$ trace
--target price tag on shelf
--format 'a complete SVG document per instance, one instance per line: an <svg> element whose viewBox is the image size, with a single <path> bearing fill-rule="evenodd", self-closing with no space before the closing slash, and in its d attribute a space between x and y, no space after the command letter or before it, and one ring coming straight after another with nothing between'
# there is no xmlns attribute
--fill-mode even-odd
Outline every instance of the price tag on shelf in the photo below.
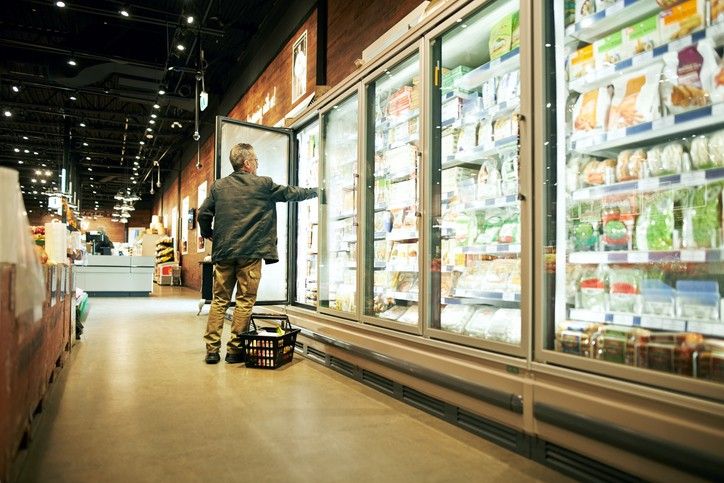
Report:
<svg viewBox="0 0 724 483"><path fill-rule="evenodd" d="M634 325L634 316L629 315L617 314L613 314L613 317L612 322L617 325L623 325L630 326Z"/></svg>
<svg viewBox="0 0 724 483"><path fill-rule="evenodd" d="M659 187L659 178L646 178L638 181L637 185L639 190L644 191L654 190Z"/></svg>
<svg viewBox="0 0 724 483"><path fill-rule="evenodd" d="M649 263L649 252L638 252L630 252L627 258L629 263Z"/></svg>
<svg viewBox="0 0 724 483"><path fill-rule="evenodd" d="M621 128L623 129L618 129L609 131L606 137L606 141L611 141L620 139L626 137L627 133L625 128Z"/></svg>
<svg viewBox="0 0 724 483"><path fill-rule="evenodd" d="M688 262L694 262L701 263L706 261L706 250L682 250L680 253L680 257L681 261Z"/></svg>
<svg viewBox="0 0 724 483"><path fill-rule="evenodd" d="M686 322L682 320L670 319L662 319L662 330L678 331L682 332L686 330Z"/></svg>
<svg viewBox="0 0 724 483"><path fill-rule="evenodd" d="M681 184L685 186L698 186L704 184L706 181L706 171L692 171L694 172L682 173L681 176Z"/></svg>
<svg viewBox="0 0 724 483"><path fill-rule="evenodd" d="M698 332L707 335L724 336L724 322L713 323L709 322L689 321L688 324L688 330L694 332Z"/></svg>
<svg viewBox="0 0 724 483"><path fill-rule="evenodd" d="M623 10L626 4L627 3L623 0L617 2L609 7L605 9L605 14L607 17L615 14Z"/></svg>
<svg viewBox="0 0 724 483"><path fill-rule="evenodd" d="M652 329L663 329L663 319L657 317L647 316L641 316L641 327Z"/></svg>

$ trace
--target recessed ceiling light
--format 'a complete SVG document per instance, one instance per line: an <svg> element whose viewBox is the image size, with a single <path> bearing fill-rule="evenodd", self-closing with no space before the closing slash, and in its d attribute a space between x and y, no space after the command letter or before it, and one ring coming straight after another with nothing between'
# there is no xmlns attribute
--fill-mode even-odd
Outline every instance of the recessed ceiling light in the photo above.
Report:
<svg viewBox="0 0 724 483"><path fill-rule="evenodd" d="M145 130L148 132L152 132L154 130L150 127L149 127Z"/></svg>
<svg viewBox="0 0 724 483"><path fill-rule="evenodd" d="M96 191L95 190L91 193L96 194Z"/></svg>
<svg viewBox="0 0 724 483"><path fill-rule="evenodd" d="M73 95L72 94L69 98L70 100L75 101L77 100L77 97Z"/></svg>
<svg viewBox="0 0 724 483"><path fill-rule="evenodd" d="M165 90L161 89L158 92L159 95L165 95Z"/></svg>
<svg viewBox="0 0 724 483"><path fill-rule="evenodd" d="M140 146L141 145L145 145L145 142L143 141L139 141Z"/></svg>
<svg viewBox="0 0 724 483"><path fill-rule="evenodd" d="M137 166L140 164L138 162L134 162L134 165Z"/></svg>
<svg viewBox="0 0 724 483"><path fill-rule="evenodd" d="M89 178L91 181L95 179L92 177Z"/></svg>
<svg viewBox="0 0 724 483"><path fill-rule="evenodd" d="M150 122L149 123L151 124L155 124L156 122L156 121L152 119L148 121Z"/></svg>
<svg viewBox="0 0 724 483"><path fill-rule="evenodd" d="M22 165L23 164L25 163L21 160L18 160L18 164Z"/></svg>
<svg viewBox="0 0 724 483"><path fill-rule="evenodd" d="M86 142L81 143L83 144L83 146L87 147L88 145L88 143Z"/></svg>
<svg viewBox="0 0 724 483"><path fill-rule="evenodd" d="M30 151L28 149L24 149L23 152L27 154L29 154Z"/></svg>
<svg viewBox="0 0 724 483"><path fill-rule="evenodd" d="M89 184L91 185L89 186L93 188L95 186L93 184ZM96 202L97 204L97 201Z"/></svg>
<svg viewBox="0 0 724 483"><path fill-rule="evenodd" d="M35 170L35 174L38 175L42 175L42 171L38 170Z"/></svg>
<svg viewBox="0 0 724 483"><path fill-rule="evenodd" d="M130 12L128 8L126 7L124 7L119 10L119 12L120 14L125 17L129 17L130 16Z"/></svg>
<svg viewBox="0 0 724 483"><path fill-rule="evenodd" d="M11 117L12 115L11 111L7 110L4 111L4 116L7 117Z"/></svg>
<svg viewBox="0 0 724 483"><path fill-rule="evenodd" d="M82 127L86 127L86 124L84 122L80 122L79 126Z"/></svg>
<svg viewBox="0 0 724 483"><path fill-rule="evenodd" d="M190 16L187 16L186 20L188 24L193 24L194 20L195 20L193 15L188 15Z"/></svg>
<svg viewBox="0 0 724 483"><path fill-rule="evenodd" d="M20 152L19 148L14 148L14 152Z"/></svg>
<svg viewBox="0 0 724 483"><path fill-rule="evenodd" d="M138 183L134 180L133 182L132 180L132 184L136 184Z"/></svg>
<svg viewBox="0 0 724 483"><path fill-rule="evenodd" d="M37 181L37 179L35 178L31 178L31 183L36 183Z"/></svg>
<svg viewBox="0 0 724 483"><path fill-rule="evenodd" d="M153 107L155 109L160 109L160 105L158 104L154 104Z"/></svg>
<svg viewBox="0 0 724 483"><path fill-rule="evenodd" d="M73 59L72 58L67 61L68 65L75 66L77 66L77 62Z"/></svg>
<svg viewBox="0 0 724 483"><path fill-rule="evenodd" d="M36 151L33 152L34 155L38 155L39 153Z"/></svg>
<svg viewBox="0 0 724 483"><path fill-rule="evenodd" d="M87 168L88 171L92 171L92 168L90 167Z"/></svg>
<svg viewBox="0 0 724 483"><path fill-rule="evenodd" d="M41 179L40 182L42 184L46 184L46 180L45 179Z"/></svg>
<svg viewBox="0 0 724 483"><path fill-rule="evenodd" d="M60 8L64 8L66 6L65 2L61 1L57 1L55 4L56 6Z"/></svg>
<svg viewBox="0 0 724 483"><path fill-rule="evenodd" d="M45 173L46 176L49 176L53 173L50 170L46 170Z"/></svg>
<svg viewBox="0 0 724 483"><path fill-rule="evenodd" d="M46 164L44 163L41 164L42 167L46 167Z"/></svg>
<svg viewBox="0 0 724 483"><path fill-rule="evenodd" d="M26 136L23 136L21 137L25 140L26 140L30 139Z"/></svg>
<svg viewBox="0 0 724 483"><path fill-rule="evenodd" d="M177 50L182 51L183 51L185 50L185 46L182 44L180 43L176 45Z"/></svg>
<svg viewBox="0 0 724 483"><path fill-rule="evenodd" d="M14 85L12 87L12 91L16 93L18 93L20 89L18 86Z"/></svg>
<svg viewBox="0 0 724 483"><path fill-rule="evenodd" d="M141 156L137 155L134 157L138 160L141 158L139 157Z"/></svg>
<svg viewBox="0 0 724 483"><path fill-rule="evenodd" d="M157 115L155 114L151 114L151 116L153 119L157 118Z"/></svg>
<svg viewBox="0 0 724 483"><path fill-rule="evenodd" d="M85 159L87 160L91 160L91 157L87 156L86 157Z"/></svg>

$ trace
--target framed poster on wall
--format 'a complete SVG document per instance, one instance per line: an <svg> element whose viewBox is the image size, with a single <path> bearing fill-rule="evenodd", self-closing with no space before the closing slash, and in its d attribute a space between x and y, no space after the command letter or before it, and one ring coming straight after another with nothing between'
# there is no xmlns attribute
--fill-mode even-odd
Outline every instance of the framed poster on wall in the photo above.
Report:
<svg viewBox="0 0 724 483"><path fill-rule="evenodd" d="M293 43L292 62L292 105L306 93L307 73L307 31L304 31L298 39Z"/></svg>
<svg viewBox="0 0 724 483"><path fill-rule="evenodd" d="M178 237L178 208L174 207L173 206L171 216L171 235L170 235L173 239L173 243L174 251L178 250L178 243L177 245Z"/></svg>
<svg viewBox="0 0 724 483"><path fill-rule="evenodd" d="M207 194L207 181L203 181L198 187L197 192L197 207L200 208L206 198ZM197 220L196 225L197 251L198 253L205 252L205 239L201 236L201 232L200 227Z"/></svg>
<svg viewBox="0 0 724 483"><path fill-rule="evenodd" d="M189 223L187 214L189 210L189 197L187 196L182 199L182 203L181 212L183 215L181 221L181 254L188 254Z"/></svg>

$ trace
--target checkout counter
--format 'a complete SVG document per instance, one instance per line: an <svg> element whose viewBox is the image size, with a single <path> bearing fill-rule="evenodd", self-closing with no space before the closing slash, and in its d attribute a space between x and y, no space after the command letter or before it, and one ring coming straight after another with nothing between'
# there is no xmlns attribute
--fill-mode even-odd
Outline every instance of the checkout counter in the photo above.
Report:
<svg viewBox="0 0 724 483"><path fill-rule="evenodd" d="M82 262L76 262L75 269L76 286L84 290L91 296L147 296L153 291L153 281L155 257L147 256L120 256L98 255L87 255Z"/></svg>

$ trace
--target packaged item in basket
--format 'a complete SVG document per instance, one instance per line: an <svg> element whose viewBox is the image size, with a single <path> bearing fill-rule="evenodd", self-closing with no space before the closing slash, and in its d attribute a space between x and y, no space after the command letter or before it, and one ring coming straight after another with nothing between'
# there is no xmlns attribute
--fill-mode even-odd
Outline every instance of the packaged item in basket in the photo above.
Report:
<svg viewBox="0 0 724 483"><path fill-rule="evenodd" d="M605 130L610 108L611 98L608 88L602 87L581 94L577 99L573 108L573 133L585 133L593 131L601 131Z"/></svg>
<svg viewBox="0 0 724 483"><path fill-rule="evenodd" d="M639 294L642 275L640 271L636 269L621 268L617 267L609 270L608 280L609 290L609 310L615 312L640 313L641 307L641 298Z"/></svg>
<svg viewBox="0 0 724 483"><path fill-rule="evenodd" d="M446 305L441 312L440 319L441 329L449 332L462 333L465 325L475 312L475 306L469 305Z"/></svg>
<svg viewBox="0 0 724 483"><path fill-rule="evenodd" d="M594 0L575 0L575 21L578 22L584 18L594 13L595 13L595 5Z"/></svg>
<svg viewBox="0 0 724 483"><path fill-rule="evenodd" d="M638 124L652 121L660 117L659 79L661 72L661 65L653 65L644 69L619 77L613 81L614 91L609 114L608 130L612 130L630 127Z"/></svg>
<svg viewBox="0 0 724 483"><path fill-rule="evenodd" d="M685 151L683 144L679 142L673 142L662 146L657 146L647 151L646 160L647 171L650 176L660 176L681 173L688 162L688 155Z"/></svg>
<svg viewBox="0 0 724 483"><path fill-rule="evenodd" d="M483 109L487 110L493 107L496 103L496 96L498 79L494 77L483 82L481 89L482 95L482 105Z"/></svg>
<svg viewBox="0 0 724 483"><path fill-rule="evenodd" d="M718 167L724 167L724 130L721 131L718 131L711 135L709 139L708 150L710 162L713 166Z"/></svg>
<svg viewBox="0 0 724 483"><path fill-rule="evenodd" d="M636 344L636 366L692 377L693 373L693 357L703 341L703 337L699 334L693 333L662 333L651 333L639 339Z"/></svg>
<svg viewBox="0 0 724 483"><path fill-rule="evenodd" d="M520 343L521 322L520 317L520 309L501 308L496 311L491 320L487 330L485 338L489 340L497 341L512 344L516 344Z"/></svg>
<svg viewBox="0 0 724 483"><path fill-rule="evenodd" d="M593 44L589 44L575 51L568 59L568 72L571 81L585 76L597 68L594 55L594 48Z"/></svg>
<svg viewBox="0 0 724 483"><path fill-rule="evenodd" d="M502 224L499 231L497 242L503 244L514 244L520 242L520 214L516 211L511 211L509 215Z"/></svg>
<svg viewBox="0 0 724 483"><path fill-rule="evenodd" d="M646 151L642 149L637 149L635 150L625 150L619 153L616 166L616 177L617 181L627 181L641 178L646 162Z"/></svg>
<svg viewBox="0 0 724 483"><path fill-rule="evenodd" d="M513 26L517 21L513 18L518 16L516 12L505 16L491 28L488 46L491 60L498 58L510 51L512 48Z"/></svg>
<svg viewBox="0 0 724 483"><path fill-rule="evenodd" d="M687 0L662 11L659 15L659 29L662 43L667 43L690 34L704 26L704 0Z"/></svg>
<svg viewBox="0 0 724 483"><path fill-rule="evenodd" d="M660 44L658 15L653 15L634 24L624 29L623 34L623 41L624 47L623 58L629 58L647 51L651 51Z"/></svg>
<svg viewBox="0 0 724 483"><path fill-rule="evenodd" d="M578 281L578 288L580 304L580 308L601 312L605 312L606 308L606 285L605 278L606 270L602 265L601 267L586 267L582 269L580 277Z"/></svg>
<svg viewBox="0 0 724 483"><path fill-rule="evenodd" d="M641 282L642 310L643 314L648 314L660 316L671 317L675 317L675 290L670 286L658 279L646 278Z"/></svg>
<svg viewBox="0 0 724 483"><path fill-rule="evenodd" d="M508 154L501 156L501 191L503 196L508 196L518 194L518 170L519 166L518 155L515 153L508 153Z"/></svg>
<svg viewBox="0 0 724 483"><path fill-rule="evenodd" d="M488 199L501 196L501 174L497 167L497 161L491 158L484 161L479 171L477 179L477 199Z"/></svg>
<svg viewBox="0 0 724 483"><path fill-rule="evenodd" d="M591 357L591 336L600 326L593 324L585 324L577 322L569 322L557 326L555 337L555 350L558 352L572 354L584 357Z"/></svg>
<svg viewBox="0 0 724 483"><path fill-rule="evenodd" d="M587 185L591 186L595 185L608 184L612 183L615 179L616 160L611 159L601 160L590 158L590 160L582 167L581 174L582 181Z"/></svg>
<svg viewBox="0 0 724 483"><path fill-rule="evenodd" d="M676 313L677 317L707 320L719 320L720 316L720 295L718 282L714 280L708 281L686 280L678 280L676 283Z"/></svg>
<svg viewBox="0 0 724 483"><path fill-rule="evenodd" d="M488 306L479 306L469 320L464 328L464 334L470 336L478 338L485 338L488 328L497 309L496 307Z"/></svg>
<svg viewBox="0 0 724 483"><path fill-rule="evenodd" d="M636 222L636 246L638 250L648 251L649 250L656 251L669 250L673 249L674 227L674 195L670 192L663 192L650 195L642 202L642 208L641 213Z"/></svg>
<svg viewBox="0 0 724 483"><path fill-rule="evenodd" d="M711 339L705 339L697 351L695 361L695 376L698 378L724 383L724 341Z"/></svg>
<svg viewBox="0 0 724 483"><path fill-rule="evenodd" d="M622 31L616 31L598 40L593 43L595 63L595 67L597 70L611 67L625 58L626 52Z"/></svg>
<svg viewBox="0 0 724 483"><path fill-rule="evenodd" d="M649 335L649 331L629 327L611 326L602 326L593 334L592 341L593 354L594 358L610 362L623 363L629 365L634 365L636 357L635 351L638 340Z"/></svg>
<svg viewBox="0 0 724 483"><path fill-rule="evenodd" d="M661 89L662 98L667 111L672 114L677 114L687 110L704 106L711 104L711 94L715 91L714 81L719 65L719 59L710 40L704 39L696 45L691 45L677 52L671 52L664 55L663 83Z"/></svg>
<svg viewBox="0 0 724 483"><path fill-rule="evenodd" d="M722 213L720 203L722 192L722 184L711 184L692 189L686 193L683 203L682 244L683 248L716 248L720 246Z"/></svg>
<svg viewBox="0 0 724 483"><path fill-rule="evenodd" d="M515 70L505 74L499 80L497 89L496 98L498 103L511 102L519 97L520 75L520 70Z"/></svg>

